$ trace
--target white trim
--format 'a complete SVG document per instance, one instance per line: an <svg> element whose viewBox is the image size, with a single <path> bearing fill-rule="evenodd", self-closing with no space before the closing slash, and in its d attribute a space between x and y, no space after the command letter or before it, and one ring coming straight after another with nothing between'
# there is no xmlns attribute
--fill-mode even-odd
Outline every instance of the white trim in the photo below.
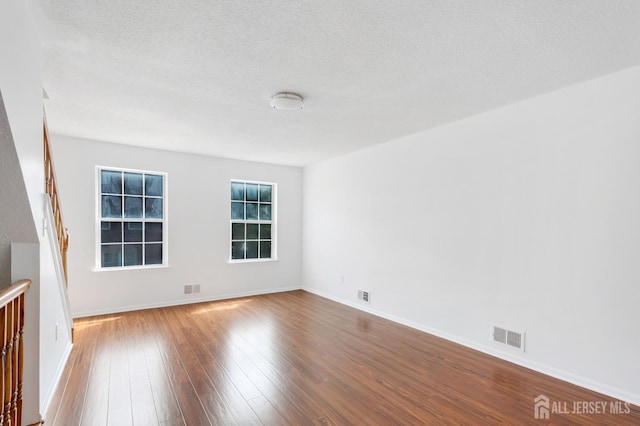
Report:
<svg viewBox="0 0 640 426"><path fill-rule="evenodd" d="M229 213L229 227L228 254L227 263L247 263L271 261L278 261L277 215L278 195L278 184L274 182L268 182L237 179L230 179L229 184L230 193L229 193L227 210ZM231 203L238 200L231 200L231 185L234 183L268 185L272 187L271 206L271 219L267 221L255 220L237 220L231 219ZM267 224L271 225L271 258L240 259L232 259L232 233L233 223L256 224ZM241 202L247 203L245 193L245 199Z"/></svg>
<svg viewBox="0 0 640 426"><path fill-rule="evenodd" d="M278 259L276 258L257 258L255 259L229 259L228 258L227 263L232 264L253 263L270 262L278 261Z"/></svg>
<svg viewBox="0 0 640 426"><path fill-rule="evenodd" d="M116 166L106 166L96 165L97 170L98 169L103 169L119 171L130 173L144 173L149 174L166 175L167 173L165 172L149 170L141 169L137 169L127 168Z"/></svg>
<svg viewBox="0 0 640 426"><path fill-rule="evenodd" d="M191 295L185 295L185 299L176 300L165 302L135 305L120 307L113 309L104 309L92 311L85 311L73 314L73 318L80 318L98 315L113 314L147 309L160 308L172 306L192 304L197 303L217 301L237 298L254 296L298 290L302 288L298 286L293 287L285 287L249 292L230 293L219 296L207 296L196 298L191 297Z"/></svg>
<svg viewBox="0 0 640 426"><path fill-rule="evenodd" d="M50 196L44 192L43 196L44 212L45 234L47 234L53 258L53 262L56 275L56 282L62 303L67 328L70 334L73 327L73 323L67 289L67 284L64 272L64 268L61 254L61 250L57 236L57 231L55 225L54 215L52 209Z"/></svg>
<svg viewBox="0 0 640 426"><path fill-rule="evenodd" d="M169 209L168 196L169 198L168 173L164 172L136 169L125 168L119 167L95 165L95 211L94 215L95 227L94 244L95 256L93 272L98 272L114 270L151 269L169 267L169 249L168 245ZM163 214L162 219L151 219L141 218L142 222L153 222L162 223L162 264L122 266L118 267L101 267L101 206L101 178L100 173L102 170L123 172L126 173L136 173L146 175L159 175L163 177L163 193L162 197L163 205ZM123 223L133 221L138 222L140 221L124 217L119 220Z"/></svg>
<svg viewBox="0 0 640 426"><path fill-rule="evenodd" d="M122 271L140 270L151 269L168 269L172 267L166 263L166 265L162 264L151 264L149 265L138 265L115 267L103 267L105 268L100 267L91 269L94 272L101 272Z"/></svg>
<svg viewBox="0 0 640 426"><path fill-rule="evenodd" d="M640 407L640 395L628 392L618 388L541 363L531 361L508 351L503 351L439 330L390 314L340 298L336 297L315 289L302 287L303 290L336 302L409 327L436 336L512 363L570 383L635 405Z"/></svg>
<svg viewBox="0 0 640 426"><path fill-rule="evenodd" d="M66 349L63 356L61 358L52 382L51 388L47 392L42 402L42 406L40 408L40 413L47 413L48 410L56 390L57 389L63 373L70 356L73 346L74 345L70 342Z"/></svg>

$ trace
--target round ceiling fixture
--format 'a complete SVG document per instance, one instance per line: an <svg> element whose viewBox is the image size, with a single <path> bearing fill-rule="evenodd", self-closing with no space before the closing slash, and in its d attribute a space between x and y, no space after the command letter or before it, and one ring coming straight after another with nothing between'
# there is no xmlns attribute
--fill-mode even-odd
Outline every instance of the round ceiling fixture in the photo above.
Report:
<svg viewBox="0 0 640 426"><path fill-rule="evenodd" d="M284 110L288 111L295 110L303 108L303 99L301 95L294 93L285 92L281 92L272 96L270 104L274 109L279 110Z"/></svg>

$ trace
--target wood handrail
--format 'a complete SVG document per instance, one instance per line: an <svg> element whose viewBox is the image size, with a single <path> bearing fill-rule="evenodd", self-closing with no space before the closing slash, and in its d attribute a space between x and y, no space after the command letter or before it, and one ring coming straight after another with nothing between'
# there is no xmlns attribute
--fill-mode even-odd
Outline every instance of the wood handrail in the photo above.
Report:
<svg viewBox="0 0 640 426"><path fill-rule="evenodd" d="M61 206L56 177L48 135L48 127L47 129L46 118L43 123L44 157L45 179L45 191L49 196L53 213L55 230L59 246L65 280L68 287L67 258L67 254L69 243L69 237L67 228L65 228L61 210Z"/></svg>
<svg viewBox="0 0 640 426"><path fill-rule="evenodd" d="M0 290L0 308L2 308L19 296L27 291L31 284L31 280L21 280L4 289Z"/></svg>
<svg viewBox="0 0 640 426"><path fill-rule="evenodd" d="M24 370L24 343L23 339L25 311L25 293L31 284L31 280L21 280L7 288L0 291L0 338L2 346L0 359L1 365L0 382L0 425L22 425L23 378Z"/></svg>

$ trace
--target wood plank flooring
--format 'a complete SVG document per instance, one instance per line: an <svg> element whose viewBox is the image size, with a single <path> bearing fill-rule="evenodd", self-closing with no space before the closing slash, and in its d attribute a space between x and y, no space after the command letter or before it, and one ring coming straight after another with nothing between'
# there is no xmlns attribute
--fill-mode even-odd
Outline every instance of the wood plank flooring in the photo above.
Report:
<svg viewBox="0 0 640 426"><path fill-rule="evenodd" d="M627 414L611 414L613 399L569 384L435 337L336 303L303 291L284 293L86 318L75 320L76 342L61 381L45 418L46 425L189 425L407 425L422 424L455 425L516 425L525 424L640 425L640 408L632 406ZM534 398L542 393L552 401L566 402L570 412L575 401L607 401L606 414L551 413L549 420L535 420L534 415Z"/></svg>

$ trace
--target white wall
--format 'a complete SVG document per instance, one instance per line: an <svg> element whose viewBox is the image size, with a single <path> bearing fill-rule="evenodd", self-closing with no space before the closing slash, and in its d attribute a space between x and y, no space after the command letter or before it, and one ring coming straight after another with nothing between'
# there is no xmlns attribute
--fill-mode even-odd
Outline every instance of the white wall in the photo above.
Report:
<svg viewBox="0 0 640 426"><path fill-rule="evenodd" d="M6 268L10 265L10 245L12 241L31 242L37 241L34 224L42 221L41 208L41 199L29 192L39 183L38 191L42 192L44 171L42 166L36 167L38 156L42 157L42 95L39 42L35 33L28 31L34 27L24 2L0 2L0 90L6 114L2 119L2 145L0 161L0 170L7 187L0 190L1 213L0 220L0 264L2 271L0 279L8 280L11 274ZM25 203L25 194L28 194L29 203ZM7 286L8 282L0 282L0 286ZM16 222L16 215L22 215Z"/></svg>
<svg viewBox="0 0 640 426"><path fill-rule="evenodd" d="M40 246L40 315L40 346L42 353L40 360L40 381L41 385L39 397L40 405L43 414L49 405L72 348L71 339L72 320L71 320L64 288L65 285L54 222L47 219L46 233L47 238L42 238ZM56 262L60 269L59 274L56 268Z"/></svg>
<svg viewBox="0 0 640 426"><path fill-rule="evenodd" d="M14 283L23 279L31 279L32 283L25 295L24 351L23 388L23 423L29 425L41 421L41 414L45 412L46 408L40 405L40 395L43 390L40 379L41 369L40 359L41 349L39 334L41 317L40 312L40 292L39 243L12 243L11 248L11 279Z"/></svg>
<svg viewBox="0 0 640 426"><path fill-rule="evenodd" d="M1 2L0 7L0 77L0 87L12 133L31 207L34 223L42 223L43 218L42 199L41 195L44 190L44 178L42 137L42 94L41 49L35 26L24 2Z"/></svg>
<svg viewBox="0 0 640 426"><path fill-rule="evenodd" d="M3 182L0 186L0 287L5 287L11 285L11 243L15 241L32 242L37 242L38 238L32 217L30 213L31 210L10 127L4 106L4 101L0 90L0 182Z"/></svg>
<svg viewBox="0 0 640 426"><path fill-rule="evenodd" d="M40 413L46 412L47 398L55 387L70 348L69 332L62 329L55 344L44 346L40 344L53 336L52 331L64 308L56 298L44 300L40 297L57 290L58 286L46 237L43 231L44 209L44 168L43 161L41 48L36 28L24 2L0 2L0 87L22 176L22 191L26 190L29 202L27 211L13 192L3 193L1 201L17 209L31 221L31 226L26 226L11 222L10 226L16 226L26 230L17 236L14 228L10 237L12 245L11 260L11 277L13 281L26 278L31 279L33 283L26 296L25 341L25 372L23 393L24 401L23 410L25 425L40 421ZM2 161L14 161L14 158L2 158Z"/></svg>
<svg viewBox="0 0 640 426"><path fill-rule="evenodd" d="M69 270L70 303L75 316L181 303L298 288L301 284L301 190L302 169L168 152L52 135L53 154L59 181L65 221L70 231ZM95 165L168 172L168 220L169 268L128 270L95 271L95 222L96 212ZM278 185L278 261L229 265L230 208L230 178L274 182ZM201 284L200 295L183 295L184 285Z"/></svg>
<svg viewBox="0 0 640 426"><path fill-rule="evenodd" d="M634 68L415 135L311 166L304 170L303 239L303 288L374 312L565 379L635 403L640 403L640 341L637 328L640 323L640 191L640 68ZM490 342L491 323L526 333L526 353L506 350ZM357 288L371 291L371 305L360 305L356 300Z"/></svg>
<svg viewBox="0 0 640 426"><path fill-rule="evenodd" d="M24 360L23 413L26 425L40 421L42 415L46 412L64 368L72 347L71 342L70 328L66 326L64 305L62 303L55 272L54 257L51 252L50 247L44 240L42 244L15 242L11 244L11 281L15 282L24 279L31 279L32 283L25 296L25 322L24 337L25 341Z"/></svg>

